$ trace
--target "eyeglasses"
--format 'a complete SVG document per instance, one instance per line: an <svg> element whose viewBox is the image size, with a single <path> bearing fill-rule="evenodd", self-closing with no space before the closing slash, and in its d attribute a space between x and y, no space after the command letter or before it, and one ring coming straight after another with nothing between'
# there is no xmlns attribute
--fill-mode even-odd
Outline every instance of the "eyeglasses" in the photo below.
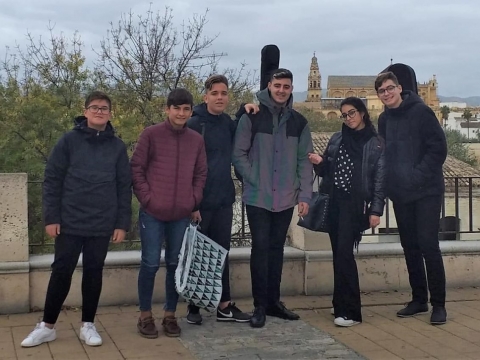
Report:
<svg viewBox="0 0 480 360"><path fill-rule="evenodd" d="M394 89L397 88L397 85L390 85L383 89L379 89L378 88L377 93L379 96L383 96L385 93L389 93L393 92Z"/></svg>
<svg viewBox="0 0 480 360"><path fill-rule="evenodd" d="M109 114L110 112L110 108L108 107L100 107L93 105L86 108L92 113L96 113L100 112L102 114Z"/></svg>
<svg viewBox="0 0 480 360"><path fill-rule="evenodd" d="M342 113L340 117L344 119L345 120L346 120L348 116L348 118L352 118L356 116L357 111L356 109L352 109L350 110L346 113Z"/></svg>

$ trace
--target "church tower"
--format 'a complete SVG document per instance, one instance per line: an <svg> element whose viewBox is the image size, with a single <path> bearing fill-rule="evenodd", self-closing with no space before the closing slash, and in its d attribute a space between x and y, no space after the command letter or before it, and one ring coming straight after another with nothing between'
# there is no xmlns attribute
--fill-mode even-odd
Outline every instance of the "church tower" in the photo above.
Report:
<svg viewBox="0 0 480 360"><path fill-rule="evenodd" d="M319 69L317 58L315 52L311 62L309 75L308 78L308 93L307 97L306 102L321 102L322 93L321 84L321 75Z"/></svg>

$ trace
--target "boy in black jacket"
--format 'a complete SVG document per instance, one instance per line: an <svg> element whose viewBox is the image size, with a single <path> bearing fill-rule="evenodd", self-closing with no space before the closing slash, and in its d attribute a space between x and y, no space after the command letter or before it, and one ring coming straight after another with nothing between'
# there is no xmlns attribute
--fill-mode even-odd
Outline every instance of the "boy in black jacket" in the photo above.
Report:
<svg viewBox="0 0 480 360"><path fill-rule="evenodd" d="M445 306L446 284L444 265L439 245L439 221L444 188L443 165L447 155L447 148L445 135L434 113L415 92L403 90L396 76L391 71L379 75L375 82L375 88L380 99L386 107L385 111L380 115L378 125L379 133L386 141L387 195L392 201L409 275L410 285L412 289L412 301L404 308L397 312L397 317L409 317L428 311L428 290L430 290L430 301L433 307L430 321L432 325L445 324L447 317Z"/></svg>
<svg viewBox="0 0 480 360"><path fill-rule="evenodd" d="M229 101L228 92L228 79L223 75L212 75L205 81L205 88L204 103L194 107L193 117L189 119L187 126L201 134L204 138L207 155L208 171L207 178L200 209L192 214L192 220L201 222L201 232L226 249L230 250L231 233L233 216L233 204L235 200L235 188L231 174L231 159L233 148L233 142L237 123L224 113ZM250 315L243 312L231 301L229 275L229 263L227 257L222 277L222 293L219 306L217 310L217 321L249 322ZM202 317L199 312L199 308L193 305L188 305L187 323L199 325L202 323ZM258 106L250 103L239 109L239 113L254 111L258 112Z"/></svg>
<svg viewBox="0 0 480 360"><path fill-rule="evenodd" d="M36 346L56 339L55 325L64 302L69 292L72 276L78 261L80 253L83 252L82 307L82 326L80 330L80 339L90 346L98 346L102 344L102 340L95 327L94 320L102 287L102 272L110 240L116 243L123 241L131 220L131 175L129 161L125 144L114 134L114 130L110 122L111 114L111 100L106 94L96 91L88 95L85 102L84 116L76 118L74 129L62 136L54 148L47 162L43 187L43 204L44 220L47 234L55 240L55 256L47 292L43 319L20 345L24 347Z"/></svg>

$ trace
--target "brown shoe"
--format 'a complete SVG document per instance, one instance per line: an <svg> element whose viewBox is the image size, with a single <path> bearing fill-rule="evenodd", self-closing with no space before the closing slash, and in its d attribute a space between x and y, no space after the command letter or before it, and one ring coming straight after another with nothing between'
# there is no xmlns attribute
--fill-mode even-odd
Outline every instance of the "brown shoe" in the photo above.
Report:
<svg viewBox="0 0 480 360"><path fill-rule="evenodd" d="M155 321L153 317L152 318L151 316L144 319L139 318L137 325L137 327L139 334L143 337L151 339L154 339L158 337L158 331L155 325Z"/></svg>
<svg viewBox="0 0 480 360"><path fill-rule="evenodd" d="M162 324L164 331L165 335L169 337L179 337L181 333L181 329L178 325L177 320L175 317L170 316L163 319Z"/></svg>

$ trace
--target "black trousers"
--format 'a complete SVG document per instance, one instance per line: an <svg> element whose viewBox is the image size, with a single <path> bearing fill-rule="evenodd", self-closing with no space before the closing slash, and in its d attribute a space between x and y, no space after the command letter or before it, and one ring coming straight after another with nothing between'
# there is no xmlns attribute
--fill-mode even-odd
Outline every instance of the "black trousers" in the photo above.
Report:
<svg viewBox="0 0 480 360"><path fill-rule="evenodd" d="M200 226L200 232L202 233L229 251L231 243L231 234L233 215L233 210L232 205L215 210L204 210L200 211L202 219ZM225 264L222 276L222 294L220 302L226 302L231 300L230 289L229 259L227 255L225 262Z"/></svg>
<svg viewBox="0 0 480 360"><path fill-rule="evenodd" d="M351 320L362 322L360 289L359 284L358 272L354 254L354 243L355 235L352 229L352 220L354 215L352 211L352 202L350 197L345 194L342 196L334 196L332 200L329 212L331 228L329 234L332 248L334 273L334 284L333 305L335 312L335 317L345 317Z"/></svg>
<svg viewBox="0 0 480 360"><path fill-rule="evenodd" d="M261 306L266 307L280 301L280 288L283 266L284 246L286 239L287 233L293 213L293 207L280 212L272 212L262 208L247 205L246 208L248 220L252 237L252 243L250 264L252 287L252 291L255 307Z"/></svg>
<svg viewBox="0 0 480 360"><path fill-rule="evenodd" d="M76 236L62 233L55 239L55 251L54 260L46 297L43 321L50 324L56 323L63 304L69 292L73 273L77 265L80 253L83 252L82 302L82 322L94 322L102 287L102 281L104 262L107 254L110 237L86 237Z"/></svg>
<svg viewBox="0 0 480 360"><path fill-rule="evenodd" d="M396 218L409 276L410 285L412 289L412 300L421 303L428 303L427 279L430 292L430 301L433 306L445 306L446 288L446 283L444 265L443 260L439 246L439 220L442 201L442 197L440 195L426 197L411 203L403 204L396 202L393 203Z"/></svg>

